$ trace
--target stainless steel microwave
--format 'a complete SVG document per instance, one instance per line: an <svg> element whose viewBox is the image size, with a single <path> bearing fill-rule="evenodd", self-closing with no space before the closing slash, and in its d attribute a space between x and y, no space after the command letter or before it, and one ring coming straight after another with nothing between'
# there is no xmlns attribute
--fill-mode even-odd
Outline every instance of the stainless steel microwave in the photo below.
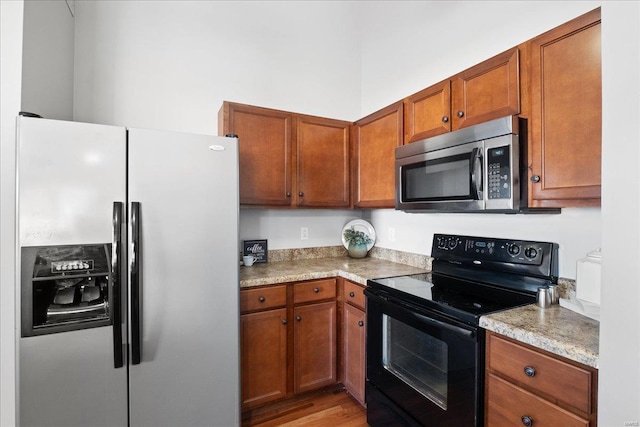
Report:
<svg viewBox="0 0 640 427"><path fill-rule="evenodd" d="M397 147L395 151L396 209L411 212L430 212L434 211L455 212L493 212L516 213L526 209L526 183L521 187L521 174L526 175L526 169L521 171L521 166L526 164L526 120L513 116L508 116L445 134Z"/></svg>

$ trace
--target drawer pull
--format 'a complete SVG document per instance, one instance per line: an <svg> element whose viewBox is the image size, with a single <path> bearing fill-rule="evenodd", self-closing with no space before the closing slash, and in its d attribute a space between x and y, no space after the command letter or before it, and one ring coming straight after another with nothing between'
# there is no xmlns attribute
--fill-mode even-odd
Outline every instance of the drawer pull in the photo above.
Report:
<svg viewBox="0 0 640 427"><path fill-rule="evenodd" d="M350 292L349 295L349 297L353 298L354 296L355 298L355 293L354 292Z"/></svg>
<svg viewBox="0 0 640 427"><path fill-rule="evenodd" d="M281 319L283 325L286 325L287 323L287 319Z"/></svg>
<svg viewBox="0 0 640 427"><path fill-rule="evenodd" d="M314 287L313 290L314 293L319 293L320 289L318 287Z"/></svg>
<svg viewBox="0 0 640 427"><path fill-rule="evenodd" d="M359 321L358 324L360 327L364 326L364 322L363 321Z"/></svg>
<svg viewBox="0 0 640 427"><path fill-rule="evenodd" d="M265 302L266 298L263 296L261 296L258 298L259 302Z"/></svg>
<svg viewBox="0 0 640 427"><path fill-rule="evenodd" d="M533 420L531 417L527 416L523 416L522 415L521 420L524 426L529 427L533 426Z"/></svg>
<svg viewBox="0 0 640 427"><path fill-rule="evenodd" d="M296 316L296 321L300 322L302 320L301 316Z"/></svg>
<svg viewBox="0 0 640 427"><path fill-rule="evenodd" d="M534 377L536 373L536 372L534 368L530 366L526 366L524 369L524 373L529 377Z"/></svg>

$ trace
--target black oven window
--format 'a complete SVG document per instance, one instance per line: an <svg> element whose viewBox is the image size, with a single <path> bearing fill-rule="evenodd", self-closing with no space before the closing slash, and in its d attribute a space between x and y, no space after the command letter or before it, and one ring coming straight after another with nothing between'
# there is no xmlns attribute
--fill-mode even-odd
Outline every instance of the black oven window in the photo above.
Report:
<svg viewBox="0 0 640 427"><path fill-rule="evenodd" d="M418 392L445 410L447 409L447 397L448 347L446 343L434 337L393 318L383 314L383 367L409 385Z"/></svg>

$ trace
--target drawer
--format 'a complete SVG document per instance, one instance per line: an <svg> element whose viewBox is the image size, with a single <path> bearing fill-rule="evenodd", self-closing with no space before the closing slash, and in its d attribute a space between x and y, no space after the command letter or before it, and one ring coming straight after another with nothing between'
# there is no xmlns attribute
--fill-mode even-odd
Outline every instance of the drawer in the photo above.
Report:
<svg viewBox="0 0 640 427"><path fill-rule="evenodd" d="M487 396L486 427L508 427L528 425L539 427L586 427L590 426L589 420L584 419L496 376L487 374Z"/></svg>
<svg viewBox="0 0 640 427"><path fill-rule="evenodd" d="M240 291L240 305L242 313L286 306L286 285L280 285L278 286L265 287L256 289L244 289Z"/></svg>
<svg viewBox="0 0 640 427"><path fill-rule="evenodd" d="M517 382L531 389L534 393L541 392L558 401L587 414L592 413L591 394L594 380L592 371L581 368L507 340L493 334L488 334L488 357L487 364L488 368Z"/></svg>
<svg viewBox="0 0 640 427"><path fill-rule="evenodd" d="M294 287L294 304L303 303L328 299L336 297L336 281L335 277L330 279L325 279L295 284Z"/></svg>
<svg viewBox="0 0 640 427"><path fill-rule="evenodd" d="M364 287L355 283L345 280L344 283L343 295L344 301L348 302L365 311L365 296L363 292Z"/></svg>

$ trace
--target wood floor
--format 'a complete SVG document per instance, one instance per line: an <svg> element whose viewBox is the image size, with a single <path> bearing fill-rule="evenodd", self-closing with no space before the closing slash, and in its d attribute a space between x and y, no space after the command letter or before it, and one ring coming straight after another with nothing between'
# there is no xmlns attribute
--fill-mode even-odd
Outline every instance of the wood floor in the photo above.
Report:
<svg viewBox="0 0 640 427"><path fill-rule="evenodd" d="M296 426L313 427L367 427L365 408L346 392L344 387L340 386L308 394L285 401L250 410L242 414L242 427L270 427L281 426L292 427Z"/></svg>

